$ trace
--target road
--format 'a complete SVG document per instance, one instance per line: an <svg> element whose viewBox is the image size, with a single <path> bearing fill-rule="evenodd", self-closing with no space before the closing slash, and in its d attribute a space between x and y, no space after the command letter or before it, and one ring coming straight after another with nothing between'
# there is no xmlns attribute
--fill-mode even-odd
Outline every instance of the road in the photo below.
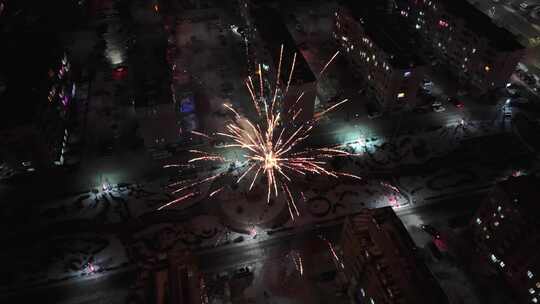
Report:
<svg viewBox="0 0 540 304"><path fill-rule="evenodd" d="M502 0L496 3L492 0L468 0L472 3L481 11L492 18L496 24L505 28L517 36L519 41L524 45L528 47L534 47L534 49L530 49L527 55L523 60L527 67L537 74L540 69L540 47L540 17L532 18L531 15L532 10L530 8L527 13L519 9L519 4L525 0ZM534 10L537 12L540 10L540 1L527 1L531 3L536 3Z"/></svg>
<svg viewBox="0 0 540 304"><path fill-rule="evenodd" d="M6 296L0 296L0 302L5 303L15 303L68 304L83 304L90 303L117 304L124 303L129 290L130 285L134 282L136 274L134 270L128 270L115 272L92 279L76 280L45 287L39 287L27 290L18 294Z"/></svg>
<svg viewBox="0 0 540 304"><path fill-rule="evenodd" d="M333 225L331 223L326 226L321 226L315 230L311 227L304 227L298 232L282 232L269 239L254 243L233 245L214 250L206 251L199 254L203 271L215 272L257 262L273 256L287 252L306 241L314 238L321 234L326 238L336 243L340 242L341 224ZM436 201L430 204L405 209L396 212L419 247L424 247L430 237L418 228L420 224L431 224L447 228L449 219L472 216L482 200L484 193L474 193Z"/></svg>
<svg viewBox="0 0 540 304"><path fill-rule="evenodd" d="M519 10L518 7L522 0L515 0L501 1L495 4L493 0L468 0L472 3L479 9L494 20L498 24L506 28L513 33L521 36L527 39L540 36L540 26L532 23L524 17L524 13Z"/></svg>
<svg viewBox="0 0 540 304"><path fill-rule="evenodd" d="M200 266L202 271L210 273L233 270L239 267L259 262L268 258L279 256L284 254L321 234L330 240L339 243L341 224L330 225L315 229L304 227L302 231L277 233L271 238L255 242L245 242L199 252L198 256L201 262ZM127 292L135 277L135 272L132 270L116 272L93 279L71 281L47 287L33 289L17 295L0 297L0 302L11 303L26 303L37 300L41 303L79 304L88 303L124 303ZM441 227L447 225L449 219L464 216L470 216L481 201L481 194L475 194L456 198L440 200L428 205L424 205L397 212L402 221L419 247L424 247L431 238L418 228L420 224L427 223Z"/></svg>
<svg viewBox="0 0 540 304"><path fill-rule="evenodd" d="M303 242L316 238L321 234L327 239L333 241L339 241L341 229L341 224L321 227L313 230L313 227L303 227L302 231L284 232L277 233L270 238L258 242L254 242L247 244L241 244L228 246L218 249L199 253L198 256L201 262L201 269L206 272L216 272L225 269L234 269L239 266L254 263L272 257L278 256L288 252L292 249L300 247Z"/></svg>

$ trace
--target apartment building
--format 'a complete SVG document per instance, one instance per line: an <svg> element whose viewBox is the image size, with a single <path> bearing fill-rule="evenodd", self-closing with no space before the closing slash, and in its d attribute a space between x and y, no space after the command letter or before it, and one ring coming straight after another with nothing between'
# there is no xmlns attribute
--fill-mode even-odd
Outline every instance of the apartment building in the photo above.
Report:
<svg viewBox="0 0 540 304"><path fill-rule="evenodd" d="M414 243L403 225L390 206L376 209L366 209L346 219L343 230L341 244L343 252L344 271L354 287L355 296L359 303L413 303L417 304L448 303L446 296L427 267L420 258Z"/></svg>
<svg viewBox="0 0 540 304"><path fill-rule="evenodd" d="M473 235L477 258L488 267L502 275L515 295L524 303L540 303L540 257L537 253L540 249L540 205L537 200L540 195L540 180L533 176L521 176L515 178L511 178L496 185L478 210L472 224Z"/></svg>
<svg viewBox="0 0 540 304"><path fill-rule="evenodd" d="M521 46L513 35L505 29L493 23L491 19L476 8L468 0L400 0L398 4L398 14L408 20L409 26L418 32L423 37L424 43L433 53L435 59L446 66L459 80L463 86L469 89L473 95L479 96L506 85L517 64L525 54L525 49Z"/></svg>
<svg viewBox="0 0 540 304"><path fill-rule="evenodd" d="M340 8L335 14L335 27L334 36L353 69L364 78L370 90L384 111L390 111L410 107L414 107L417 103L417 94L420 83L424 77L425 69L424 62L416 53L418 47L415 33L410 33L405 22L393 13L386 10L380 10L375 7L350 1L348 5Z"/></svg>

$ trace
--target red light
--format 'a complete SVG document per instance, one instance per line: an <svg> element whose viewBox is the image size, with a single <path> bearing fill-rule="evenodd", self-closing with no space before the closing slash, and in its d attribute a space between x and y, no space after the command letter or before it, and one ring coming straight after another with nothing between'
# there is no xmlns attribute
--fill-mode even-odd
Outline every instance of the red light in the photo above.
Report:
<svg viewBox="0 0 540 304"><path fill-rule="evenodd" d="M438 24L440 25L438 26L444 27L445 27L445 28L449 26L448 22L445 21L441 19L442 20L439 20Z"/></svg>

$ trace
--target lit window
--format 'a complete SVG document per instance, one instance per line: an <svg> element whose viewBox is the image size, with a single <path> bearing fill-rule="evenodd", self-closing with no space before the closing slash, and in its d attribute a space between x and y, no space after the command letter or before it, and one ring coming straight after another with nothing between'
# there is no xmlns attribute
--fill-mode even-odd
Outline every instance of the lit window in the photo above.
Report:
<svg viewBox="0 0 540 304"><path fill-rule="evenodd" d="M473 48L472 51L473 54L476 53L476 48Z"/></svg>
<svg viewBox="0 0 540 304"><path fill-rule="evenodd" d="M505 266L505 264L502 260L499 264L501 268L504 268Z"/></svg>
<svg viewBox="0 0 540 304"><path fill-rule="evenodd" d="M532 300L533 303L538 303L538 299L535 297L533 297Z"/></svg>
<svg viewBox="0 0 540 304"><path fill-rule="evenodd" d="M364 289L362 288L361 287L360 291L362 295L362 297L365 297L366 294Z"/></svg>
<svg viewBox="0 0 540 304"><path fill-rule="evenodd" d="M528 278L532 279L534 276L534 274L529 270L528 269L527 274Z"/></svg>
<svg viewBox="0 0 540 304"><path fill-rule="evenodd" d="M499 222L497 221L495 221L494 224L495 227L499 226Z"/></svg>
<svg viewBox="0 0 540 304"><path fill-rule="evenodd" d="M485 71L488 72L490 71L490 68L487 64L485 67Z"/></svg>
<svg viewBox="0 0 540 304"><path fill-rule="evenodd" d="M497 257L493 254L492 253L490 257L493 262L497 262L498 261Z"/></svg>
<svg viewBox="0 0 540 304"><path fill-rule="evenodd" d="M536 288L540 289L540 281L538 283L537 281L535 285L536 287Z"/></svg>
<svg viewBox="0 0 540 304"><path fill-rule="evenodd" d="M370 298L370 304L375 304L375 302L373 298Z"/></svg>
<svg viewBox="0 0 540 304"><path fill-rule="evenodd" d="M535 293L535 289L533 288L529 288L529 290L528 290L530 294L534 294Z"/></svg>
<svg viewBox="0 0 540 304"><path fill-rule="evenodd" d="M468 57L465 57L464 60L466 63L468 61Z"/></svg>
<svg viewBox="0 0 540 304"><path fill-rule="evenodd" d="M348 38L344 36L341 37L343 41L348 41Z"/></svg>
<svg viewBox="0 0 540 304"><path fill-rule="evenodd" d="M398 94L397 97L398 98L404 98L405 97L405 93L402 92Z"/></svg>
<svg viewBox="0 0 540 304"><path fill-rule="evenodd" d="M483 221L479 218L477 218L476 221L476 223L480 225L482 222Z"/></svg>
<svg viewBox="0 0 540 304"><path fill-rule="evenodd" d="M498 205L497 210L499 213L502 209L502 207L500 206L499 207Z"/></svg>
<svg viewBox="0 0 540 304"><path fill-rule="evenodd" d="M412 72L409 71L405 72L403 76L406 77L408 77L412 74L410 73Z"/></svg>

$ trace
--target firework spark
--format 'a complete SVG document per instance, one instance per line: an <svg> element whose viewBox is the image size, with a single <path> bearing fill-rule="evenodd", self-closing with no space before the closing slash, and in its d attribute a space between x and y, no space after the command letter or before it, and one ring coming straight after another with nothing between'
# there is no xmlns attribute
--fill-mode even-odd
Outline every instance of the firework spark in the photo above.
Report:
<svg viewBox="0 0 540 304"><path fill-rule="evenodd" d="M339 52L338 50L324 66L323 68L319 73L319 77L323 74L328 67L333 61L337 56L339 53Z"/></svg>
<svg viewBox="0 0 540 304"><path fill-rule="evenodd" d="M339 265L340 268L343 269L345 268L343 263L339 257L338 256L331 242L322 236L319 236L320 238L326 242L329 247L329 249L336 265L337 266Z"/></svg>
<svg viewBox="0 0 540 304"><path fill-rule="evenodd" d="M220 173L194 180L178 182L168 186L176 188L172 194L184 195L158 208L161 209L195 196L193 190L205 183L216 182L219 178L238 174L237 184L246 178L250 184L250 191L260 178L264 179L266 190L266 200L269 204L271 197L277 197L281 194L287 202L290 215L293 220L300 215L295 199L298 195L292 193L291 188L294 178L313 174L336 178L345 177L360 179L361 178L350 173L335 171L325 168L327 158L349 156L353 154L335 147L312 149L303 148L302 145L311 134L316 122L322 117L347 101L343 100L319 114L310 123L301 123L296 121L300 110L296 111L291 121L284 121L282 117L290 117L291 109L304 97L304 92L297 96L293 106L288 109L284 109L284 100L287 94L293 76L296 60L295 52L284 92L279 98L277 93L283 84L279 82L283 52L283 45L280 51L280 58L274 90L264 90L263 70L258 63L256 73L259 79L259 93L255 88L252 77L248 76L245 83L257 114L256 118L251 120L243 116L232 106L224 103L225 108L233 114L234 119L225 126L224 130L211 136L198 131L190 132L212 141L220 137L228 142L217 152L230 151L237 155L236 159L227 158L221 153L196 150L189 150L196 156L187 163L210 162L225 164L228 170L224 170ZM213 197L224 189L223 185L210 192L209 197ZM324 67L321 74L338 54L337 52ZM231 171L229 165L242 163ZM243 159L239 161L238 150ZM292 128L290 122L297 123ZM271 101L270 106L267 101Z"/></svg>
<svg viewBox="0 0 540 304"><path fill-rule="evenodd" d="M294 263L295 267L301 276L303 276L304 270L302 257L298 251L294 250L293 250L290 255Z"/></svg>

